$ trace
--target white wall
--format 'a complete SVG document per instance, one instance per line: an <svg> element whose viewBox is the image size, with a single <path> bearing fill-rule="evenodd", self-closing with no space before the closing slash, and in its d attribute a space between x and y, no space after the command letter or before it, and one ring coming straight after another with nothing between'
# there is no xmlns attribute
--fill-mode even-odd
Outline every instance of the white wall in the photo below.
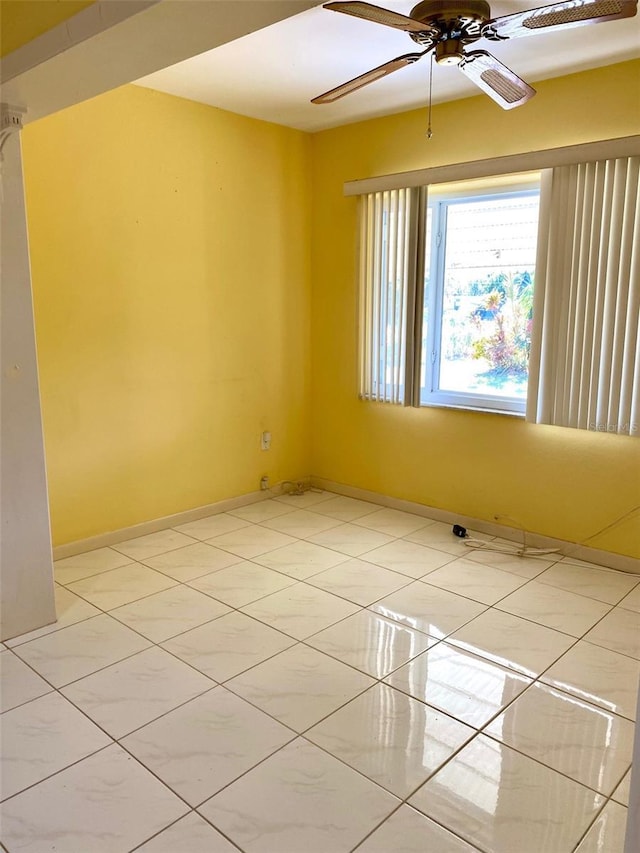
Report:
<svg viewBox="0 0 640 853"><path fill-rule="evenodd" d="M50 529L36 355L30 270L19 133L15 131L4 144L0 189L2 193L0 272L0 385L0 639L7 639L56 621Z"/></svg>

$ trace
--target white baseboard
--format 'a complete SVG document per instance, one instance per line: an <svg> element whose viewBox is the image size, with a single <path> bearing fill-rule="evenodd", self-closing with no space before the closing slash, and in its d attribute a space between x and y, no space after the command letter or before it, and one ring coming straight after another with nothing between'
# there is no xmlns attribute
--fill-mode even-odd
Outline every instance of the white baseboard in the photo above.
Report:
<svg viewBox="0 0 640 853"><path fill-rule="evenodd" d="M127 540L159 531L278 496L283 493L282 483L266 491L257 491L117 530L58 546L53 549L53 559L57 560L99 548L114 545ZM485 534L521 543L522 531L517 529L410 501L391 497L371 491L312 476L305 476L294 481L309 483L313 486L324 490L422 516L449 524L458 524ZM535 547L558 549L562 556L634 574L640 574L640 561L631 557L588 547L538 534L527 532L527 543Z"/></svg>
<svg viewBox="0 0 640 853"><path fill-rule="evenodd" d="M476 530L487 535L495 536L522 544L522 530L405 500L391 497L371 491L312 476L311 482L314 487L350 497L375 503L394 509L412 513L449 524L459 524L469 529ZM627 556L589 547L527 531L527 544L537 548L555 548L567 559L583 561L634 574L640 574L640 560Z"/></svg>
<svg viewBox="0 0 640 853"><path fill-rule="evenodd" d="M108 532L62 545L53 548L53 559L57 560L83 553L102 547L106 547L138 537L228 511L277 496L282 493L281 487L277 486L265 491L258 491L249 493L233 498L225 499L214 503L113 531Z"/></svg>

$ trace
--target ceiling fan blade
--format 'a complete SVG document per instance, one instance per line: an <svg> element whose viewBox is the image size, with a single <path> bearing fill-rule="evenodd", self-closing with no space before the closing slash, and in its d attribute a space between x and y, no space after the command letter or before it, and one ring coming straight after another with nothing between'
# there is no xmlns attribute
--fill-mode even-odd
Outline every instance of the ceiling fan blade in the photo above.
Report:
<svg viewBox="0 0 640 853"><path fill-rule="evenodd" d="M535 90L491 54L485 51L468 51L458 67L467 77L487 94L504 109L511 109L523 104L536 94Z"/></svg>
<svg viewBox="0 0 640 853"><path fill-rule="evenodd" d="M410 64L414 63L424 56L428 51L408 54L396 58L332 89L312 99L311 103L318 104L330 103L358 89Z"/></svg>
<svg viewBox="0 0 640 853"><path fill-rule="evenodd" d="M542 31L546 32L571 27L615 20L635 16L637 9L637 0L566 0L547 6L517 13L488 21L482 28L482 36L489 39L499 40L535 34Z"/></svg>
<svg viewBox="0 0 640 853"><path fill-rule="evenodd" d="M437 30L428 24L395 12L364 2L332 2L324 5L323 8L353 16L409 32L420 33L430 33L437 35Z"/></svg>

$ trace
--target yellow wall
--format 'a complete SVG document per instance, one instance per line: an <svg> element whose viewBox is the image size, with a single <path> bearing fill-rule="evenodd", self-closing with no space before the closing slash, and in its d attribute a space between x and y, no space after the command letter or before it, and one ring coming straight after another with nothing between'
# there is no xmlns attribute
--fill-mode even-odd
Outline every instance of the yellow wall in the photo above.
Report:
<svg viewBox="0 0 640 853"><path fill-rule="evenodd" d="M506 114L483 96L434 108L434 139L426 141L424 109L310 136L143 89L127 87L30 125L22 132L42 397L54 541L60 544L252 491L265 472L275 481L309 474L485 519L501 514L515 518L532 531L579 541L640 503L640 442L629 438L527 424L517 418L434 408L408 409L359 402L356 379L356 203L341 193L344 180L640 132L638 104L639 61L538 84L539 96L524 108ZM627 523L593 542L596 547L640 556L637 525ZM259 434L264 428L273 431L273 450L259 451Z"/></svg>
<svg viewBox="0 0 640 853"><path fill-rule="evenodd" d="M640 133L640 62L636 61L538 83L538 96L521 109L506 113L483 96L434 107L432 140L425 139L426 115L423 109L315 134L313 141L314 185L312 339L312 374L313 474L331 480L488 520L499 514L516 518L529 530L579 542L640 503L640 441L634 438L529 424L513 417L434 408L410 409L358 401L356 370L356 199L342 197L343 181L408 170ZM590 543L595 547L640 557L640 538L637 517Z"/></svg>
<svg viewBox="0 0 640 853"><path fill-rule="evenodd" d="M44 33L91 5L95 0L0 0L0 56L4 56Z"/></svg>
<svg viewBox="0 0 640 853"><path fill-rule="evenodd" d="M308 135L133 86L121 89L29 125L22 134L42 402L54 543L60 544L256 490L262 473L275 481L309 474L310 141ZM272 450L260 451L260 431L272 431Z"/></svg>

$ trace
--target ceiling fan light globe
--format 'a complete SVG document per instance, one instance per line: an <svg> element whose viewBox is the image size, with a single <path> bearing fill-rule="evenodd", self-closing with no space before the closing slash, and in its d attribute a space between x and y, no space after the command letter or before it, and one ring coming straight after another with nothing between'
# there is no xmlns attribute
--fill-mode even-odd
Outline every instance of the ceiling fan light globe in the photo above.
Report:
<svg viewBox="0 0 640 853"><path fill-rule="evenodd" d="M438 64L445 65L458 65L464 58L461 41L453 39L449 39L437 44L435 48L435 59Z"/></svg>

